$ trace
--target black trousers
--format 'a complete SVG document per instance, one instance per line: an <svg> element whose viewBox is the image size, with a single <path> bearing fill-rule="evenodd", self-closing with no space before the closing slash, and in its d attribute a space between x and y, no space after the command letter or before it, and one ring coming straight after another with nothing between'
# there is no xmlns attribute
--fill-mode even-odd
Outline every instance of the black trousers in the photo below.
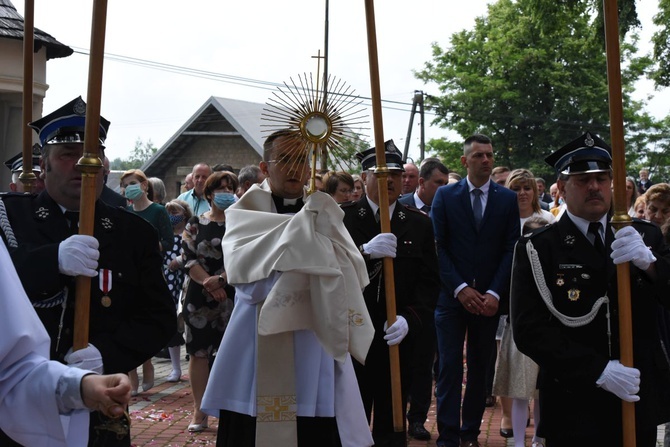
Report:
<svg viewBox="0 0 670 447"><path fill-rule="evenodd" d="M256 425L256 418L251 416L225 410L221 410L217 434L216 447L255 447ZM335 418L319 417L297 417L298 447L312 447L316 446L331 447L342 447Z"/></svg>
<svg viewBox="0 0 670 447"><path fill-rule="evenodd" d="M130 447L130 427L129 422L125 418L117 419L111 419L98 412L92 412L90 416L89 433L89 438L88 447ZM21 447L21 445L10 438L4 432L0 431L0 446L5 447Z"/></svg>

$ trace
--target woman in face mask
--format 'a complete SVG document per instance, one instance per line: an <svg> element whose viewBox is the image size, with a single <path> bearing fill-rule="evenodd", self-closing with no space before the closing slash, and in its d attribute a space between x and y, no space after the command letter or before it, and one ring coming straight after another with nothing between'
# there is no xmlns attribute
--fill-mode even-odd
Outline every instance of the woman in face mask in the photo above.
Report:
<svg viewBox="0 0 670 447"><path fill-rule="evenodd" d="M163 206L152 202L153 192L150 184L145 174L140 169L132 169L124 172L120 180L121 192L131 203L127 209L140 216L155 227L159 235L159 249L163 256L172 243L172 228L167 211ZM142 364L143 375L142 390L147 391L154 386L154 368L150 358ZM139 379L136 370L128 372L132 387L131 395L138 395Z"/></svg>
<svg viewBox="0 0 670 447"><path fill-rule="evenodd" d="M239 186L237 176L229 171L213 172L205 182L204 195L212 208L200 216L193 216L187 224L182 239L183 256L190 280L184 301L182 314L184 319L186 340L186 350L189 355L189 372L194 402L194 410L192 420L187 429L191 432L200 432L208 427L207 416L201 411L200 406L209 375L209 367L212 355L218 348L232 311L235 289L228 284L223 259L221 240L225 232L225 210L235 202L235 192Z"/></svg>
<svg viewBox="0 0 670 447"><path fill-rule="evenodd" d="M184 345L183 332L183 320L181 320L180 301L182 293L185 289L184 259L182 255L182 234L185 228L186 224L191 218L192 214L188 203L182 200L175 199L167 203L165 207L169 214L170 221L173 229L173 242L166 252L164 259L164 275L173 299L177 313L179 323L174 335L167 346L172 367L172 370L167 378L167 382L179 382L182 374L181 365L181 346Z"/></svg>

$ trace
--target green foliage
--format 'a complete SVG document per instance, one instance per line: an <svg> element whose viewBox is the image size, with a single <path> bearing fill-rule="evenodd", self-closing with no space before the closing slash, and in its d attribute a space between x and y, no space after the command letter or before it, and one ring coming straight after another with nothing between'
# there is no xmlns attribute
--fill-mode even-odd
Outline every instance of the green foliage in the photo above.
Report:
<svg viewBox="0 0 670 447"><path fill-rule="evenodd" d="M438 157L449 170L451 172L455 172L465 176L465 171L460 161L460 159L463 154L463 146L462 142L458 142L450 141L445 138L439 139L431 139L426 144L426 151L429 157L433 156Z"/></svg>
<svg viewBox="0 0 670 447"><path fill-rule="evenodd" d="M553 2L546 0L499 0L489 6L487 16L476 19L474 29L461 31L452 35L449 47L444 49L433 43L433 57L416 75L421 81L437 83L442 96L428 96L426 102L435 109L439 125L456 131L464 138L478 131L492 137L497 165L530 168L536 175L551 179L555 173L542 161L546 155L587 130L599 133L604 139L609 140L609 114L606 60L601 38L594 23L594 9L591 2L572 0ZM636 137L630 141L638 157L644 154L645 136L654 119L641 113L643 103L630 100L634 82L650 67L651 59L636 57L636 36L632 35L621 47L623 63L622 78L627 136Z"/></svg>
<svg viewBox="0 0 670 447"><path fill-rule="evenodd" d="M657 86L670 87L670 31L668 27L670 23L670 0L659 0L659 11L654 17L653 21L655 25L660 26L659 30L655 32L652 38L654 59L657 63L657 68L653 71L652 76Z"/></svg>
<svg viewBox="0 0 670 447"><path fill-rule="evenodd" d="M158 148L154 146L151 140L145 143L138 138L135 143L135 147L127 159L116 158L110 161L110 169L115 170L119 170L140 169L158 150Z"/></svg>
<svg viewBox="0 0 670 447"><path fill-rule="evenodd" d="M329 169L342 170L352 173L360 173L360 164L356 156L357 153L364 151L371 147L370 143L356 134L355 137L349 138L342 138L338 141L338 145L332 149L332 153L329 156Z"/></svg>

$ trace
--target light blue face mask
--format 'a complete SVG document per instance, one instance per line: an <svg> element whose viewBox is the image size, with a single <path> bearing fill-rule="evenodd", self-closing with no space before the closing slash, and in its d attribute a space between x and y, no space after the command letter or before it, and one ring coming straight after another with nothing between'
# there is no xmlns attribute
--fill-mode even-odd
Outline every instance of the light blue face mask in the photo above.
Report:
<svg viewBox="0 0 670 447"><path fill-rule="evenodd" d="M221 210L224 210L231 206L235 201L235 196L231 193L215 193L213 200L214 204Z"/></svg>
<svg viewBox="0 0 670 447"><path fill-rule="evenodd" d="M138 198L142 195L143 192L140 184L130 184L132 185L128 185L125 189L125 197L131 200L134 200Z"/></svg>

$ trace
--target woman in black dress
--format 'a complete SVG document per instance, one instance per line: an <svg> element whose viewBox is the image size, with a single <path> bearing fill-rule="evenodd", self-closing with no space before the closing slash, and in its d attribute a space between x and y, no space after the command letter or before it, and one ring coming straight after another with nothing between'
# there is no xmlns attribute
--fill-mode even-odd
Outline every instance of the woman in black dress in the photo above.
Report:
<svg viewBox="0 0 670 447"><path fill-rule="evenodd" d="M189 371L194 401L194 411L191 423L187 429L192 432L198 432L207 428L207 416L199 409L209 375L210 360L217 350L233 309L234 288L228 284L224 267L221 240L225 232L225 211L235 200L234 193L238 186L238 179L232 172L214 172L205 182L204 195L212 208L200 216L191 218L183 234L182 247L190 281L184 302L183 311L186 340L186 350L189 355Z"/></svg>

